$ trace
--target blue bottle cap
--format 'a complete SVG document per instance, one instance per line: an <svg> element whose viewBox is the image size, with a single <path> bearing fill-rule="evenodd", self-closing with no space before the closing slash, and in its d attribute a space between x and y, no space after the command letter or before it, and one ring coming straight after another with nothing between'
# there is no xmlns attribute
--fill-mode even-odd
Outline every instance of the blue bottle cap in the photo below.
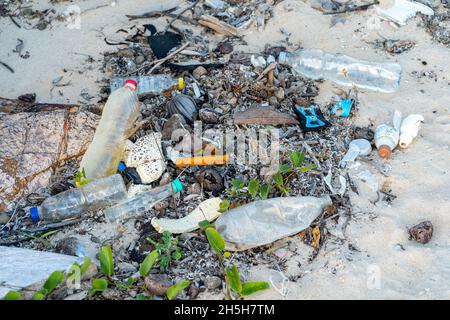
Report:
<svg viewBox="0 0 450 320"><path fill-rule="evenodd" d="M118 166L118 170L120 171L124 171L126 168L126 166L122 160L121 162L119 162Z"/></svg>
<svg viewBox="0 0 450 320"><path fill-rule="evenodd" d="M38 207L31 207L30 210L30 216L33 222L38 222L40 219L38 211Z"/></svg>
<svg viewBox="0 0 450 320"><path fill-rule="evenodd" d="M184 189L183 188L181 181L179 179L175 179L174 181L173 179L171 186L172 184L173 192L176 193L180 192Z"/></svg>

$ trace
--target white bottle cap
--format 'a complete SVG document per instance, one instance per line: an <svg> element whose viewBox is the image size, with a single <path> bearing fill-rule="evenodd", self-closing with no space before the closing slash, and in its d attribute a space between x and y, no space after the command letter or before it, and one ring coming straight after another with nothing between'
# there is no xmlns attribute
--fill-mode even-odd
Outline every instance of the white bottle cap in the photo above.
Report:
<svg viewBox="0 0 450 320"><path fill-rule="evenodd" d="M400 136L399 141L399 145L401 148L405 148L409 146L413 140L413 138L410 134L406 133L402 133Z"/></svg>

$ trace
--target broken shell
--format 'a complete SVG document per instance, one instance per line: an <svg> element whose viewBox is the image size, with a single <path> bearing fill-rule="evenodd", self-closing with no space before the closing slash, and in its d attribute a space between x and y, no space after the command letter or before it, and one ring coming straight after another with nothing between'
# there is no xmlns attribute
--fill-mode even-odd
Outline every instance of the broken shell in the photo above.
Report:
<svg viewBox="0 0 450 320"><path fill-rule="evenodd" d="M183 116L188 123L193 123L196 118L197 114L197 107L195 102L193 98L183 94L174 96L168 105L168 110L171 115L175 114L179 114Z"/></svg>

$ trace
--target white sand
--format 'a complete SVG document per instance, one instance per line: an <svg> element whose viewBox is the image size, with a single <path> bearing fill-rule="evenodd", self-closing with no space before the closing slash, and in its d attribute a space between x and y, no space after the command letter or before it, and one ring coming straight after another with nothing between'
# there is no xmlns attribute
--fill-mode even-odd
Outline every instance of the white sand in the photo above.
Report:
<svg viewBox="0 0 450 320"><path fill-rule="evenodd" d="M396 29L385 22L381 23L379 31L387 38L414 40L419 44L408 52L393 56L381 50L375 50L369 42L377 38L377 31L367 28L367 21L376 14L373 10L348 14L346 21L330 28L331 16L325 16L301 1L287 0L277 5L273 17L267 24L263 32L258 32L252 27L245 38L249 46L240 49L250 52L260 52L266 43L275 44L285 37L279 32L280 28L292 33L291 42L307 48L318 48L332 52L341 52L361 59L399 62L403 69L400 89L394 94L359 92L360 109L356 121L358 125L379 124L390 121L394 110L398 108L403 114L420 113L426 118L423 129L415 142L407 150L396 150L391 159L384 163L374 153L371 168L382 184L386 180L397 197L389 207L383 200L374 205L351 192L354 213L346 229L346 239L341 243L336 239L330 240L311 264L307 259L311 250L294 237L293 241L298 245L297 254L290 258L285 276L299 278L288 283L287 299L392 299L396 298L405 299L450 299L450 149L450 73L449 66L450 50L440 44L433 42L423 26L417 26L421 20L417 18L411 19L406 26ZM143 0L119 1L117 7L107 7L87 12L82 16L81 29L69 29L57 21L52 29L43 31L18 29L6 18L0 20L0 60L9 64L17 71L14 75L0 68L0 95L12 98L27 92L36 92L40 101L77 102L82 88L95 96L99 88L95 81L103 77L95 63L91 71L84 63L85 57L74 52L92 55L96 59L101 59L100 52L112 49L104 43L98 30L108 34L131 24L124 15L165 8L178 1L147 1ZM434 226L434 234L430 242L424 245L409 241L406 228L425 219L430 220ZM51 82L60 75L65 75L63 81L71 79L72 86L59 88L65 95L50 94ZM331 98L337 86L325 81L322 85L317 103L325 103ZM261 265L251 270L249 280L269 280L269 270ZM22 61L13 51L18 38L24 40L25 49L30 52L31 58ZM437 81L425 77L418 80L411 72L435 70ZM275 290L270 290L255 297L263 299L283 299ZM89 0L78 3L82 10L100 5L100 1ZM390 165L389 177L383 176L377 169ZM37 7L48 8L47 1L32 1ZM158 19L160 25L165 25L165 19ZM137 24L155 20L138 20ZM350 244L360 251L349 250ZM207 293L201 298L214 298ZM72 70L64 74L62 68ZM428 62L426 66L422 65L421 60Z"/></svg>

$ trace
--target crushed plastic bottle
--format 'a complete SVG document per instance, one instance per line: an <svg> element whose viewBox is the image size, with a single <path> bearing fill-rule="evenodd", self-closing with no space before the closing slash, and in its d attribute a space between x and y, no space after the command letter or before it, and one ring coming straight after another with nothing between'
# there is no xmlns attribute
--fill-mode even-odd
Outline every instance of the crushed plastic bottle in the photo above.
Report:
<svg viewBox="0 0 450 320"><path fill-rule="evenodd" d="M414 114L406 117L401 124L399 141L399 145L401 148L405 148L409 146L417 135L423 121L424 121L424 117L422 115L418 114Z"/></svg>
<svg viewBox="0 0 450 320"><path fill-rule="evenodd" d="M374 138L376 147L381 158L386 159L390 157L392 152L396 147L398 145L400 132L400 127L402 115L400 111L395 111L393 119L393 127L386 124L383 124L377 127Z"/></svg>
<svg viewBox="0 0 450 320"><path fill-rule="evenodd" d="M143 213L151 208L157 203L165 199L174 194L182 191L183 187L181 183L177 178L173 182L135 195L129 198L124 201L106 209L105 214L106 219L110 222L115 222L120 219L125 219L143 214Z"/></svg>
<svg viewBox="0 0 450 320"><path fill-rule="evenodd" d="M30 208L30 216L33 221L37 222L41 220L54 222L72 218L80 217L85 212L89 210L98 210L118 203L126 199L127 193L125 185L121 176L118 174L112 176L94 181L85 185L81 188L73 188L46 199L39 207L34 207Z"/></svg>
<svg viewBox="0 0 450 320"><path fill-rule="evenodd" d="M398 89L401 75L401 66L396 63L383 63L360 60L341 54L336 54L326 53L319 49L303 49L291 53L285 52L281 52L278 59L279 63L291 66L297 72L305 76L315 80L322 78L333 81L341 85L350 86L356 86L365 89L382 92L393 92Z"/></svg>
<svg viewBox="0 0 450 320"><path fill-rule="evenodd" d="M301 196L297 197L287 197L256 201L230 210L220 215L215 225L217 230L226 241L227 250L240 251L271 243L277 240L297 233L307 228L322 212L325 207L332 204L332 202L329 196L320 197Z"/></svg>
<svg viewBox="0 0 450 320"><path fill-rule="evenodd" d="M126 141L128 137L128 134L134 123L140 111L140 104L135 93L136 87L136 82L132 80L127 80L122 88L112 93L109 97L103 110L101 118L93 139L80 164L80 169L85 169L86 178L90 181L109 176L116 173L119 162L122 160Z"/></svg>
<svg viewBox="0 0 450 320"><path fill-rule="evenodd" d="M163 92L172 88L176 88L181 86L180 82L182 78L178 79L174 78L170 75L164 74L160 74L158 75L154 75L134 77L125 78L119 77L114 77L111 82L110 86L111 92L113 92L123 87L127 79L131 79L137 83L137 88L136 93L139 95L150 94L158 94Z"/></svg>

